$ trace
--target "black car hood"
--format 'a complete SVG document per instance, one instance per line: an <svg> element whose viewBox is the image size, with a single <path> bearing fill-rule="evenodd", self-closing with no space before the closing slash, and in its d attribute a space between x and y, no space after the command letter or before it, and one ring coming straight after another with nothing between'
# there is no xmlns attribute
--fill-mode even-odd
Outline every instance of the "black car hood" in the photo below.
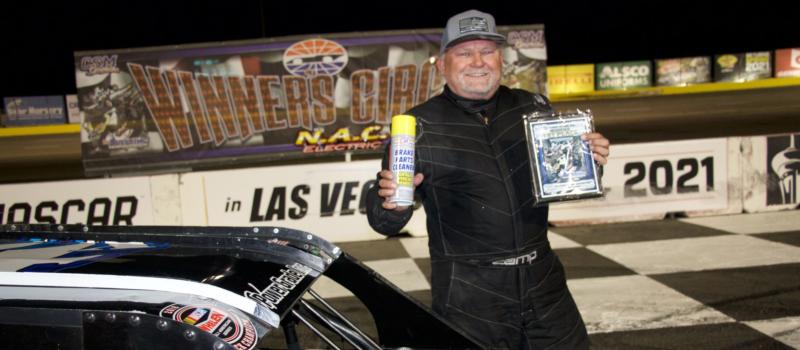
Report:
<svg viewBox="0 0 800 350"><path fill-rule="evenodd" d="M311 233L279 227L211 227L133 226L96 227L73 225L0 225L0 334L15 339L14 344L30 348L94 349L115 348L184 348L190 343L199 350L202 341L216 349L253 349L264 336L287 322L315 320L362 348L406 347L431 348L478 348L469 337L367 267L332 244ZM372 341L336 316L304 301L304 294L320 298L309 289L324 274L349 290L368 308L376 323L379 341Z"/></svg>

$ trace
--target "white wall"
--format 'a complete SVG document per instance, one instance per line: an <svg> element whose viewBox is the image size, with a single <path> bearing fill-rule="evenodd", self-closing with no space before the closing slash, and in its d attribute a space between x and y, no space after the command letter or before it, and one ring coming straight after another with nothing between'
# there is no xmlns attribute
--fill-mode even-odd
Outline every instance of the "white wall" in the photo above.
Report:
<svg viewBox="0 0 800 350"><path fill-rule="evenodd" d="M0 185L0 204L2 223L21 222L46 222L84 224L92 220L94 224L253 226L281 226L308 231L335 242L377 239L383 237L370 229L365 215L358 210L366 190L380 166L379 160L269 167L137 177ZM798 171L786 171L781 181L774 170L800 162L788 156L795 154L789 143L800 144L800 134L723 138L632 144L612 146L610 162L605 166L602 180L606 194L605 198L552 204L550 221L557 225L622 221L661 218L668 212L684 212L690 216L713 215L793 209L797 207ZM420 208L406 228L411 235L425 235L425 213Z"/></svg>

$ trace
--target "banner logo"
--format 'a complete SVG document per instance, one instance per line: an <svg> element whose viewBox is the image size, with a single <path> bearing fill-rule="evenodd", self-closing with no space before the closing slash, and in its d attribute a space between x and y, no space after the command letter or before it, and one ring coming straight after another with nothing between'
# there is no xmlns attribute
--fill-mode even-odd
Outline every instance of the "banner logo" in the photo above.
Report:
<svg viewBox="0 0 800 350"><path fill-rule="evenodd" d="M517 49L544 48L545 46L544 30L521 30L519 31L510 31L507 36L508 38L508 45Z"/></svg>
<svg viewBox="0 0 800 350"><path fill-rule="evenodd" d="M325 39L308 39L296 43L287 48L283 56L283 63L287 71L294 75L306 77L321 75L335 75L342 71L348 62L348 55L344 47L333 41Z"/></svg>
<svg viewBox="0 0 800 350"><path fill-rule="evenodd" d="M33 223L60 224L108 225L134 225L133 221L136 216L139 199L135 196L119 196L115 197L106 197L92 198L91 201L80 199L72 199L64 201L46 200L37 203L33 202L22 202L8 203L0 202L0 224L29 224ZM6 218L5 223L2 218Z"/></svg>
<svg viewBox="0 0 800 350"><path fill-rule="evenodd" d="M99 56L90 56L82 57L80 63L80 70L87 73L89 76L97 74L118 73L119 69L117 65L118 55L103 55Z"/></svg>
<svg viewBox="0 0 800 350"><path fill-rule="evenodd" d="M459 30L460 34L472 32L489 32L488 24L486 19L482 17L471 17L459 20Z"/></svg>
<svg viewBox="0 0 800 350"><path fill-rule="evenodd" d="M717 58L717 62L722 68L727 69L733 69L735 66L738 60L736 56L734 55L723 55Z"/></svg>
<svg viewBox="0 0 800 350"><path fill-rule="evenodd" d="M800 69L800 50L792 49L791 52L791 58L790 63L792 68L799 69Z"/></svg>
<svg viewBox="0 0 800 350"><path fill-rule="evenodd" d="M258 340L258 334L256 328L250 320L240 317L229 311L213 307L193 305L172 304L164 308L160 311L159 315L163 317L171 318L176 321L195 326L203 331L217 336L237 350L249 350L254 348Z"/></svg>

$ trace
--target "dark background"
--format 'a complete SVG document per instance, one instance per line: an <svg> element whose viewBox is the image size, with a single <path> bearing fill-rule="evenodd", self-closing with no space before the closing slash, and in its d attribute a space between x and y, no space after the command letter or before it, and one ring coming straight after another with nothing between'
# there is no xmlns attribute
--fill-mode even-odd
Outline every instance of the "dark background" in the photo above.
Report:
<svg viewBox="0 0 800 350"><path fill-rule="evenodd" d="M636 1L512 1L440 3L433 1L376 1L367 3L286 1L136 1L108 2L56 1L12 1L0 5L0 29L2 33L0 72L0 96L20 96L75 93L73 51L140 47L262 38L288 35L399 29L442 28L449 16L467 9L476 8L494 14L499 25L544 23L550 65L664 58L764 50L800 46L800 1Z"/></svg>

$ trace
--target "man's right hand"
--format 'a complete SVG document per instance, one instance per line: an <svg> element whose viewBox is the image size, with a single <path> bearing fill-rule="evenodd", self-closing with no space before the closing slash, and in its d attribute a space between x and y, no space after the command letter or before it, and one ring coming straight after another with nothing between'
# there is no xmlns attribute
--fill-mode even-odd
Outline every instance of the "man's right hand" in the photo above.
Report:
<svg viewBox="0 0 800 350"><path fill-rule="evenodd" d="M395 203L392 203L388 201L390 197L394 195L397 187L393 180L393 172L387 170L383 170L379 173L380 179L377 186L379 186L378 195L383 198L382 207L387 210L391 210L402 211L406 210L409 206L400 206ZM414 186L416 187L420 185L424 178L423 173L417 173L414 178Z"/></svg>

